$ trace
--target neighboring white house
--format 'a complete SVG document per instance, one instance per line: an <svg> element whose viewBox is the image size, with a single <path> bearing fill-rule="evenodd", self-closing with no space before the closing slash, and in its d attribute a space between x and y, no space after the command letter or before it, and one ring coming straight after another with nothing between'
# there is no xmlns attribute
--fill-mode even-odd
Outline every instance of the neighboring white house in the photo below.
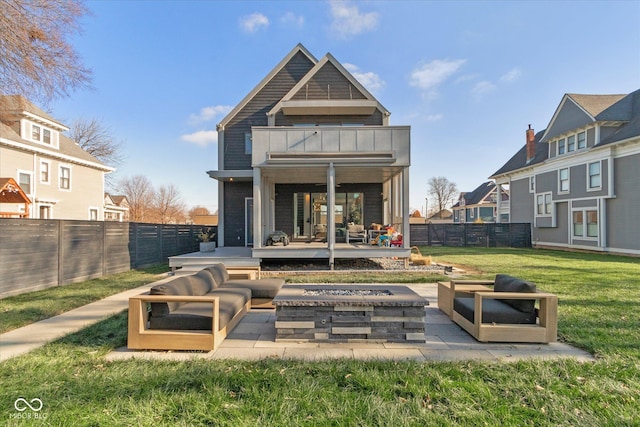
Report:
<svg viewBox="0 0 640 427"><path fill-rule="evenodd" d="M640 255L640 227L637 222L640 209L640 89L626 95L593 95L565 94L546 129L537 133L530 127L526 132L526 144L501 168L491 176L499 186L509 185L510 199L501 203L509 205L510 222L528 222L532 224L532 241L534 246L579 249Z"/></svg>
<svg viewBox="0 0 640 427"><path fill-rule="evenodd" d="M0 96L0 177L13 178L31 201L27 208L31 212L23 212L26 205L2 207L2 210L22 212L29 218L54 219L103 220L105 212L104 185L104 175L114 170L85 151L76 143L63 134L68 128L21 96Z"/></svg>

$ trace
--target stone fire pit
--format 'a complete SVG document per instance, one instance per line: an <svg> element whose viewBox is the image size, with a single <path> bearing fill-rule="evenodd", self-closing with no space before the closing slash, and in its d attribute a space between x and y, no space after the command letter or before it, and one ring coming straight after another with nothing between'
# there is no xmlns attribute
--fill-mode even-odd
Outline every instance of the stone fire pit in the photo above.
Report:
<svg viewBox="0 0 640 427"><path fill-rule="evenodd" d="M285 285L272 302L276 307L276 341L358 342L425 342L425 307L429 303L406 286L381 285Z"/></svg>

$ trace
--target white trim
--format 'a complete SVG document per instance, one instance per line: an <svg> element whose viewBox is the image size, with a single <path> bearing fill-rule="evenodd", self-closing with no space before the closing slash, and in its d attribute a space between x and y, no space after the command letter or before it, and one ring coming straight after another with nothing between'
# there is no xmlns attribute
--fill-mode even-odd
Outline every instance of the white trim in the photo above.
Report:
<svg viewBox="0 0 640 427"><path fill-rule="evenodd" d="M602 191L603 185L603 172L602 174L603 164L602 166L603 161L602 159L594 161L588 162L586 164L586 192L595 192ZM599 186L595 187L591 187L591 183L590 177L591 179L590 166L595 163L599 164L599 171L597 176L599 176L600 180ZM592 175L595 176L597 175Z"/></svg>
<svg viewBox="0 0 640 427"><path fill-rule="evenodd" d="M72 191L72 177L73 173L72 166L73 165L67 164L60 163L58 167L58 190L63 191L69 192ZM68 183L69 188L66 188L62 187L62 182L63 174L62 172L63 168L69 170Z"/></svg>
<svg viewBox="0 0 640 427"><path fill-rule="evenodd" d="M571 168L569 167L565 167L557 170L557 194L559 195L563 195L570 194L571 192L571 181L570 177L571 173ZM561 178L561 171L565 171L566 170L567 172L567 176L566 181L568 185L566 186L569 187L565 190L562 189L562 184L563 180Z"/></svg>
<svg viewBox="0 0 640 427"><path fill-rule="evenodd" d="M52 173L52 169L51 160L41 158L39 162L38 169L38 175L40 184L49 185L51 185L52 177L51 178ZM45 181L42 180L42 163L47 164L47 180Z"/></svg>
<svg viewBox="0 0 640 427"><path fill-rule="evenodd" d="M88 220L93 221L100 221L100 214L101 210L100 207L92 206L88 206L88 211L89 217L88 215ZM95 219L91 217L92 210L96 212L96 217Z"/></svg>
<svg viewBox="0 0 640 427"><path fill-rule="evenodd" d="M69 156L58 152L43 149L4 138L0 138L0 144L4 144L8 146L43 155L68 162L90 167L107 172L112 172L116 170L114 168L93 162L83 160L76 157Z"/></svg>

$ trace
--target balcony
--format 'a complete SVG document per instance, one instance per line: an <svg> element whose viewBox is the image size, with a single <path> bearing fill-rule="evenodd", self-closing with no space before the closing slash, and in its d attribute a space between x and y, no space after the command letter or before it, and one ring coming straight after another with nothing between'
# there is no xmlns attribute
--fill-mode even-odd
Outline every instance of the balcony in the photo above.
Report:
<svg viewBox="0 0 640 427"><path fill-rule="evenodd" d="M265 167L290 164L307 165L333 163L337 165L364 165L378 167L405 167L410 165L410 126L338 126L334 127L252 127L252 167Z"/></svg>

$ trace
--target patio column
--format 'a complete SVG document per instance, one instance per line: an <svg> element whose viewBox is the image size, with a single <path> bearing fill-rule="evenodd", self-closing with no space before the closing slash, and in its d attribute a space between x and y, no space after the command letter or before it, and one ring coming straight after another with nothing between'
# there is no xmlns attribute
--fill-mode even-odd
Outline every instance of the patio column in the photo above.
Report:
<svg viewBox="0 0 640 427"><path fill-rule="evenodd" d="M263 234L262 201L263 197L262 191L261 168L253 168L253 235L253 249L262 248Z"/></svg>
<svg viewBox="0 0 640 427"><path fill-rule="evenodd" d="M494 221L495 224L501 223L501 216L502 194L502 185L496 182L496 211Z"/></svg>
<svg viewBox="0 0 640 427"><path fill-rule="evenodd" d="M402 231L403 237L403 248L410 248L410 236L409 213L410 209L409 202L409 167L404 167L402 175L402 203L403 227Z"/></svg>
<svg viewBox="0 0 640 427"><path fill-rule="evenodd" d="M327 182L327 239L329 251L329 261L331 269L333 269L334 263L335 235L335 168L333 163L331 162L328 167Z"/></svg>

